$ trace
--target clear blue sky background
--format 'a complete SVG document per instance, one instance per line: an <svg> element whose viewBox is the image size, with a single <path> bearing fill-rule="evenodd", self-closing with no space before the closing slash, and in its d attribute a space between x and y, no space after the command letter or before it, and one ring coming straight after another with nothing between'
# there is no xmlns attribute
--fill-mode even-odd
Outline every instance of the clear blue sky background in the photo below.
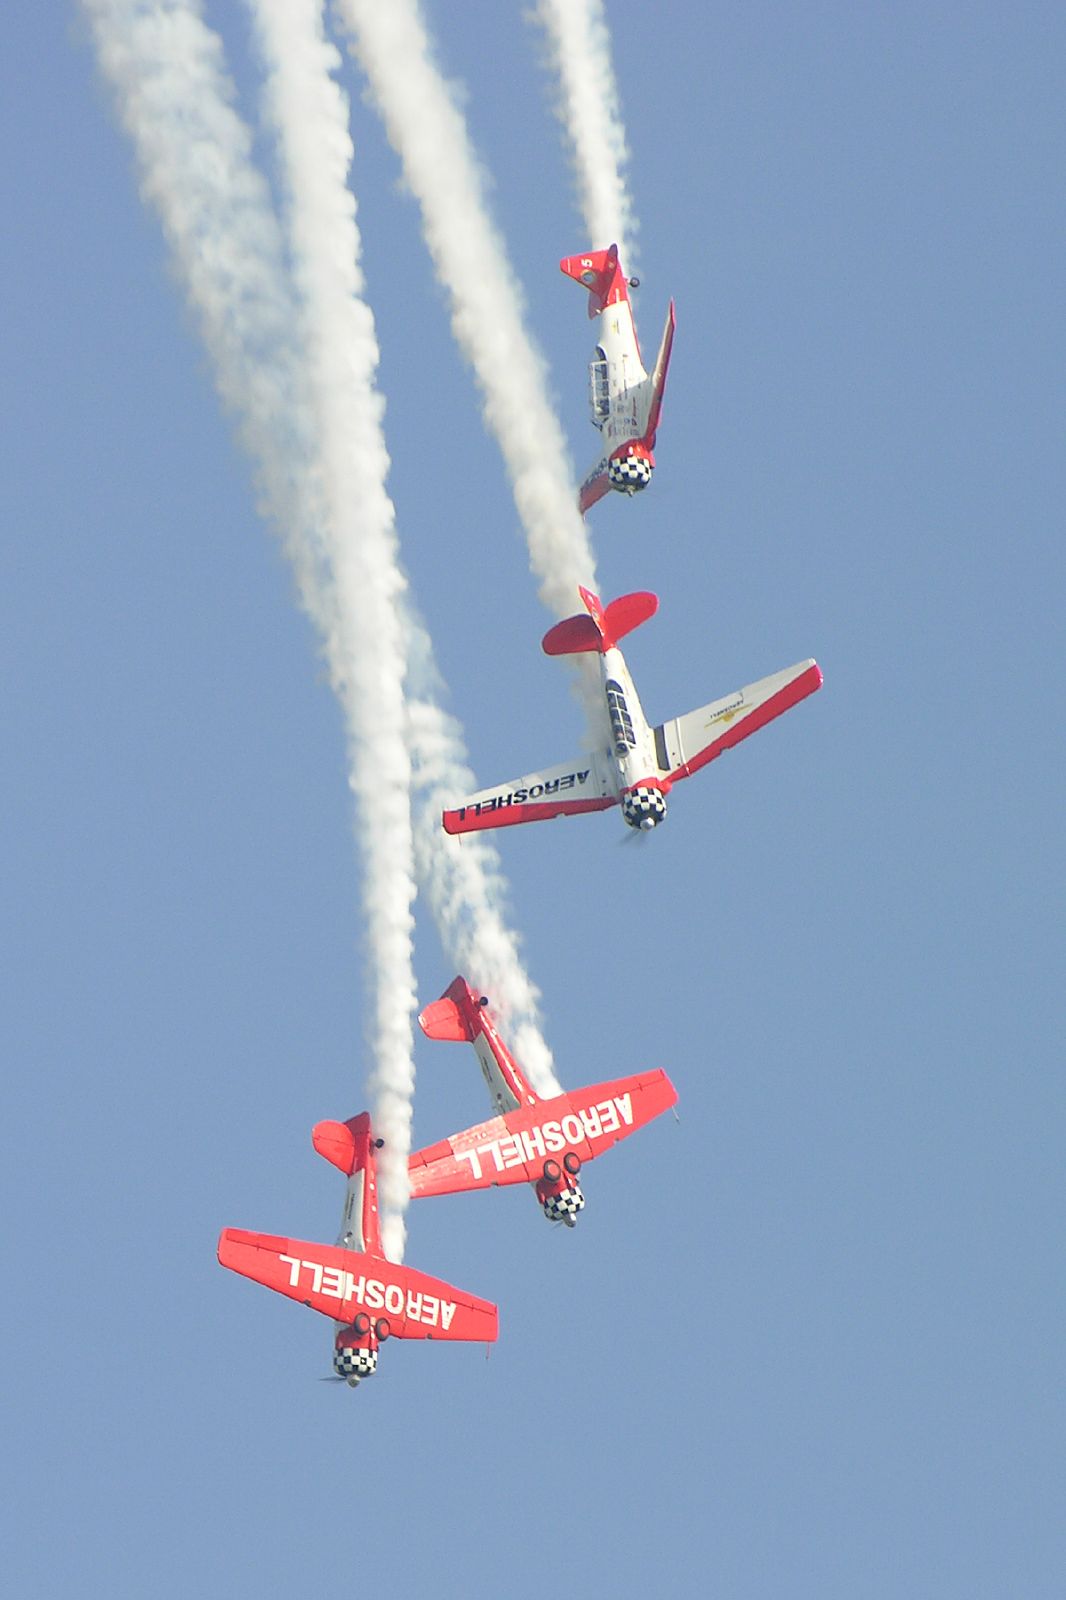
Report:
<svg viewBox="0 0 1066 1600"><path fill-rule="evenodd" d="M811 653L824 665L824 691L674 795L668 827L631 845L614 814L500 835L513 903L565 1083L664 1065L680 1089L680 1126L665 1118L591 1169L580 1228L550 1231L525 1191L458 1197L412 1211L408 1261L500 1302L496 1348L392 1347L358 1395L328 1385L329 1325L217 1268L213 1249L223 1223L332 1240L341 1183L310 1151L309 1126L362 1109L365 1063L360 907L340 716L170 270L75 8L20 1L8 21L1 118L7 216L2 549L5 1318L5 1573L19 1596L351 1593L773 1597L1057 1597L1063 1595L1063 966L1062 962L1063 12L1053 4L610 4L641 230L638 323L650 345L673 293L679 326L652 489L592 512L604 594L654 588L662 607L627 650L647 711L657 721ZM497 450L485 433L393 156L350 68L360 209L405 558L484 782L566 757L580 733L564 670L540 654L541 611ZM521 5L429 5L477 139L579 471L595 456L584 391L591 327L557 259L588 244ZM472 1052L420 1042L415 1137L424 1143L485 1114ZM257 77L241 6L212 6L253 117ZM421 996L433 999L453 976L424 913L417 938Z"/></svg>

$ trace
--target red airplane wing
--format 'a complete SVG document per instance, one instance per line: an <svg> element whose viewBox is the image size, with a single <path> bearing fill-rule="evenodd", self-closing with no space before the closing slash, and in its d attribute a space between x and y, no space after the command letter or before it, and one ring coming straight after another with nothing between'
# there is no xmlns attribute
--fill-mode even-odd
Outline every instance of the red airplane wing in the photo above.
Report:
<svg viewBox="0 0 1066 1600"><path fill-rule="evenodd" d="M584 1164L676 1103L677 1093L663 1070L654 1071L591 1086L511 1111L413 1154L409 1161L412 1198L540 1180L546 1157L561 1158L572 1150Z"/></svg>
<svg viewBox="0 0 1066 1600"><path fill-rule="evenodd" d="M351 1322L360 1311L387 1320L391 1337L494 1342L498 1329L496 1306L432 1277L379 1256L356 1253L344 1248L227 1228L219 1238L218 1257L221 1264L340 1322Z"/></svg>

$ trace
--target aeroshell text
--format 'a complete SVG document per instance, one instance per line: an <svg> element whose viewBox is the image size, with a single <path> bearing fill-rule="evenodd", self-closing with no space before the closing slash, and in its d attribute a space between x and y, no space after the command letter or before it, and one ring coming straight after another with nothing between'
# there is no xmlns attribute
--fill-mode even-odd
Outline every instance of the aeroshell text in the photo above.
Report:
<svg viewBox="0 0 1066 1600"><path fill-rule="evenodd" d="M488 1140L472 1148L455 1151L455 1157L470 1162L471 1177L479 1181L487 1174L513 1169L576 1146L633 1125L632 1096L627 1093L554 1119L515 1132L501 1139Z"/></svg>
<svg viewBox="0 0 1066 1600"><path fill-rule="evenodd" d="M300 1288L302 1271L310 1275L303 1282L314 1291L344 1303L354 1300L369 1310L383 1310L397 1317L402 1316L428 1327L450 1328L456 1309L455 1304L426 1293L409 1289L404 1291L399 1285L363 1275L358 1276L340 1267L327 1266L315 1261L279 1255L279 1260L290 1268L290 1288Z"/></svg>

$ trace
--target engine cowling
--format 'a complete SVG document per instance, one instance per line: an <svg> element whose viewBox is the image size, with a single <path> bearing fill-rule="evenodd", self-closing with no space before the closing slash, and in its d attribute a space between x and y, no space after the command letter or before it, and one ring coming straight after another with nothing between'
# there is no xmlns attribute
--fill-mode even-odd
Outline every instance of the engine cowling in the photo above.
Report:
<svg viewBox="0 0 1066 1600"><path fill-rule="evenodd" d="M622 793L620 802L623 819L631 827L648 832L665 820L667 809L665 795L661 786L653 781L638 784Z"/></svg>
<svg viewBox="0 0 1066 1600"><path fill-rule="evenodd" d="M637 443L629 443L609 458L607 469L608 480L612 488L630 495L645 488L650 482L654 466L654 458L644 445Z"/></svg>
<svg viewBox="0 0 1066 1600"><path fill-rule="evenodd" d="M563 1222L570 1227L575 1226L577 1215L584 1207L585 1199L576 1175L580 1168L580 1158L573 1152L568 1152L564 1159L564 1166L549 1158L545 1161L543 1175L536 1185L536 1192L545 1215L551 1222Z"/></svg>
<svg viewBox="0 0 1066 1600"><path fill-rule="evenodd" d="M546 1217L553 1222L563 1222L572 1228L575 1224L578 1213L585 1207L585 1199L579 1183L573 1182L542 1198L542 1206Z"/></svg>
<svg viewBox="0 0 1066 1600"><path fill-rule="evenodd" d="M376 1371L378 1359L377 1339L366 1314L362 1312L355 1322L366 1325L341 1329L336 1336L333 1358L334 1370L337 1376L346 1380L353 1387Z"/></svg>

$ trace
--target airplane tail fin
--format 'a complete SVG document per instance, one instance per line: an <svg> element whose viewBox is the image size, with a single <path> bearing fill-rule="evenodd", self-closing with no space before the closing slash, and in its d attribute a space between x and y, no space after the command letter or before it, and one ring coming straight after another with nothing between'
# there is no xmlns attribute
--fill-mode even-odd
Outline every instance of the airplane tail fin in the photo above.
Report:
<svg viewBox="0 0 1066 1600"><path fill-rule="evenodd" d="M652 394L644 442L650 448L654 448L656 433L660 416L667 370L670 358L676 322L674 303L671 299L661 342L652 376Z"/></svg>
<svg viewBox="0 0 1066 1600"><path fill-rule="evenodd" d="M374 1141L369 1113L365 1112L343 1122L321 1121L312 1129L312 1140L315 1150L350 1179L354 1201L350 1198L345 1217L345 1241L348 1248L381 1253L381 1233L377 1197L375 1149L383 1141Z"/></svg>
<svg viewBox="0 0 1066 1600"><path fill-rule="evenodd" d="M598 596L581 586L579 591L587 609L587 614L570 617L554 625L543 637L542 648L546 654L554 656L587 652L603 653L616 645L619 640L653 615L658 609L658 598L650 592L636 592L619 597L604 607Z"/></svg>
<svg viewBox="0 0 1066 1600"><path fill-rule="evenodd" d="M627 283L619 263L617 245L612 244L609 248L564 258L560 261L560 270L589 291L588 316L592 318L599 314L607 305L627 299Z"/></svg>
<svg viewBox="0 0 1066 1600"><path fill-rule="evenodd" d="M419 1024L426 1036L430 1039L472 1043L476 1036L471 1020L475 999L465 979L461 976L456 978L442 997L424 1008L418 1017Z"/></svg>

